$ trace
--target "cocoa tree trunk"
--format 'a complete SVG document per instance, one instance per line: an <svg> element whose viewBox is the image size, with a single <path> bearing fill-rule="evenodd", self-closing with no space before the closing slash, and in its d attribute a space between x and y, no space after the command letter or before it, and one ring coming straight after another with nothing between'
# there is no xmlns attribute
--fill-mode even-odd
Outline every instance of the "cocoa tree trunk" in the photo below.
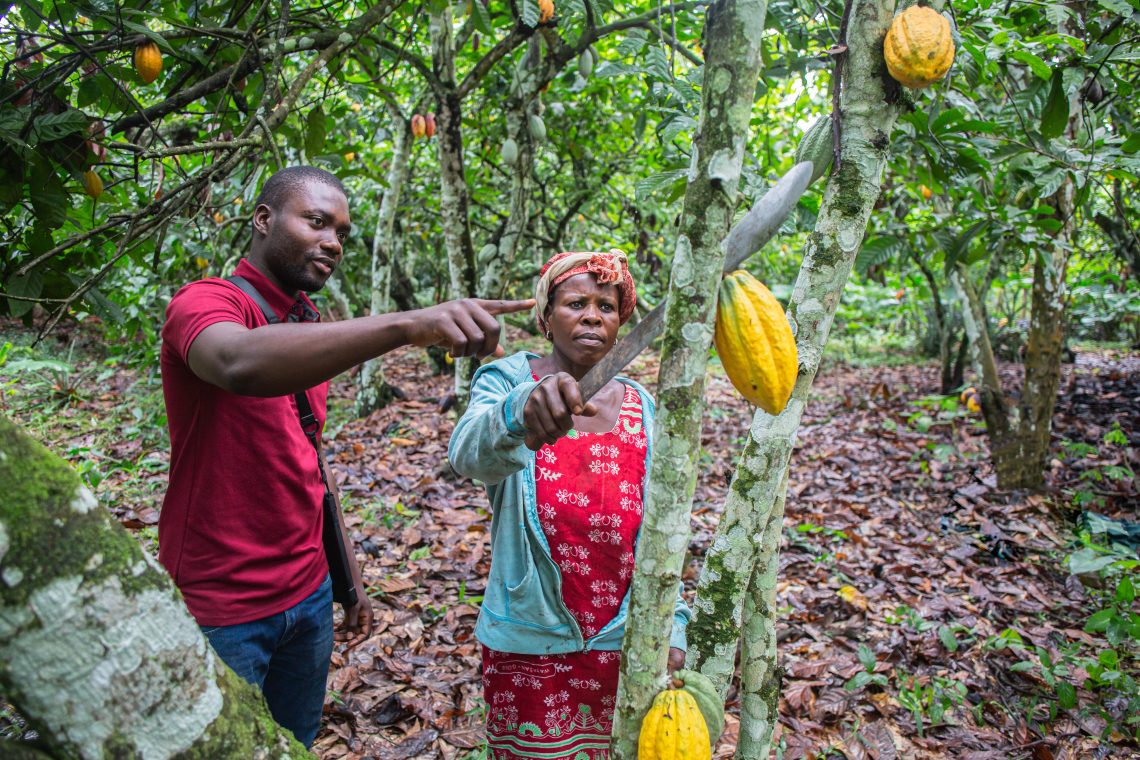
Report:
<svg viewBox="0 0 1140 760"><path fill-rule="evenodd" d="M939 344L940 378L940 392L947 395L956 386L953 382L953 360L951 349L952 328L950 322L950 316L943 304L939 285L934 273L917 252L911 249L911 257L920 270L931 291L933 309L936 332Z"/></svg>
<svg viewBox="0 0 1140 760"><path fill-rule="evenodd" d="M658 386L658 406L643 523L640 531L625 638L611 747L615 758L636 758L640 724L662 682L668 654L668 643L683 557L688 544L690 511L695 484L695 467L699 450L706 364L712 337L717 287L725 260L722 243L730 228L739 195L738 187L760 63L760 50L767 0L720 0L709 7L705 31L707 40L701 115L692 158L679 235L672 264Z"/></svg>
<svg viewBox="0 0 1140 760"><path fill-rule="evenodd" d="M102 507L68 466L5 419L0 417L0 544L0 692L34 727L54 758L137 758L310 757L309 753L272 719L260 692L228 669L209 647L169 576Z"/></svg>
<svg viewBox="0 0 1140 760"><path fill-rule="evenodd" d="M1000 487L1039 489L1044 485L1044 475L1048 462L1051 439L1051 425L1055 407L1063 345L1066 293L1065 275L1074 232L1074 181L1070 175L1054 197L1058 214L1063 222L1050 251L1039 251L1034 258L1034 275L1030 324L1024 363L1025 373L1020 402L1019 437L1021 443L1019 455L1014 461L995 462Z"/></svg>
<svg viewBox="0 0 1140 760"><path fill-rule="evenodd" d="M440 167L440 202L441 222L447 253L451 299L476 296L476 260L469 224L469 197L464 168L462 122L462 100L457 91L455 52L451 2L443 3L438 11L431 14L430 25L433 73L439 83L437 94L437 132ZM454 365L456 406L460 415L465 410L469 396L470 380L478 365L471 358L457 358Z"/></svg>
<svg viewBox="0 0 1140 760"><path fill-rule="evenodd" d="M699 581L694 619L690 626L688 664L710 677L724 695L733 671L736 646L743 624L749 631L741 688L743 713L738 757L767 758L778 705L772 596L778 564L779 512L786 488L785 476L795 438L842 292L863 239L873 206L879 195L891 130L898 116L897 85L884 77L881 42L895 5L884 0L852 0L846 36L848 55L840 81L839 101L841 164L828 180L816 225L806 244L802 265L786 312L796 331L800 373L787 408L775 417L758 409L726 501L725 508ZM745 618L745 596L751 597L756 608L747 610L761 619ZM755 545L756 535L762 535L760 549Z"/></svg>
<svg viewBox="0 0 1140 760"><path fill-rule="evenodd" d="M371 253L371 285L370 314L381 314L389 311L392 262L391 255L395 245L394 227L404 185L408 178L413 137L408 120L392 100L387 102L391 123L393 149L386 175L386 187L380 204ZM387 405L394 397L394 391L384 378L381 358L377 357L362 364L357 391L355 409L357 417L363 417Z"/></svg>
<svg viewBox="0 0 1140 760"><path fill-rule="evenodd" d="M530 197L533 189L533 176L535 156L540 147L531 137L527 122L532 115L541 118L542 106L539 91L543 83L540 55L541 39L532 36L528 41L528 48L521 65L515 69L510 94L506 100L505 117L507 137L514 140L517 147L517 159L513 167L508 214L500 235L485 245L478 262L482 269L479 286L479 296L486 298L499 298L503 296L508 282L508 277L520 242L529 222Z"/></svg>
<svg viewBox="0 0 1140 760"><path fill-rule="evenodd" d="M781 677L779 668L775 666L777 656L776 619L776 586L778 575L780 542L782 537L788 471L786 468L777 489L778 495L758 545L752 574L744 600L741 655L740 724L736 757L768 759L771 739L777 720Z"/></svg>

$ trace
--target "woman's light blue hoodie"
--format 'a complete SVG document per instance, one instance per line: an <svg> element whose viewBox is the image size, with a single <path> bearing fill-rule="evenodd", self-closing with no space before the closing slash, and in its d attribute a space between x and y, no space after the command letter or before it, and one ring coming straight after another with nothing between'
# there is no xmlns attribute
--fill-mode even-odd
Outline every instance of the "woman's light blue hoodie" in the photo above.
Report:
<svg viewBox="0 0 1140 760"><path fill-rule="evenodd" d="M588 640L561 599L561 575L539 522L535 489L535 453L524 446L523 407L535 386L528 360L535 354L519 353L482 366L473 379L469 407L457 425L449 442L448 457L454 469L461 475L482 481L486 486L492 510L491 540L492 566L475 631L480 643L499 651L523 654L554 654L593 650L621 650L629 599L628 590L614 619ZM685 649L685 629L691 614L678 589L670 646ZM636 389L641 399L644 425L652 434L655 404L645 389L634 381L620 376L617 380ZM647 472L650 448L646 448Z"/></svg>

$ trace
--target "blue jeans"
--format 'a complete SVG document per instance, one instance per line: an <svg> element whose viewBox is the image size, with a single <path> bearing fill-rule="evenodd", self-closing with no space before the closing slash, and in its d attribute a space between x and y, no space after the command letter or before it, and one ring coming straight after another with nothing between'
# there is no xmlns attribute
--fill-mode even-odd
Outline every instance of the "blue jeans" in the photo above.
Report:
<svg viewBox="0 0 1140 760"><path fill-rule="evenodd" d="M320 727L333 641L333 625L331 580L327 577L314 593L291 608L272 616L237 625L201 628L210 644L224 662L242 678L262 690L273 718L307 747L312 744Z"/></svg>

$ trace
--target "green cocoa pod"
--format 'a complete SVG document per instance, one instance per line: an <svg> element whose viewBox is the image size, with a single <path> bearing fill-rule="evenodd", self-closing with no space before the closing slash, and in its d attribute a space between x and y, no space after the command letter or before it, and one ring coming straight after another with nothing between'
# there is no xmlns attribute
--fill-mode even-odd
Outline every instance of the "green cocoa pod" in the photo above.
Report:
<svg viewBox="0 0 1140 760"><path fill-rule="evenodd" d="M817 120L802 137L795 154L795 164L808 160L813 163L812 183L821 178L832 162L834 155L834 147L832 131L832 119L830 115L824 115Z"/></svg>
<svg viewBox="0 0 1140 760"><path fill-rule="evenodd" d="M528 117L528 130L532 139L537 143L541 143L545 141L546 137L546 128L542 117L536 114L530 114Z"/></svg>
<svg viewBox="0 0 1140 760"><path fill-rule="evenodd" d="M600 61L600 56L595 48L592 45L587 48L587 52L591 55L593 65L596 66Z"/></svg>
<svg viewBox="0 0 1140 760"><path fill-rule="evenodd" d="M498 247L493 243L488 243L480 249L477 255L477 261L482 264L486 264L493 260L498 253Z"/></svg>
<svg viewBox="0 0 1140 760"><path fill-rule="evenodd" d="M578 59L578 71L583 79L589 79L594 66L594 60L589 50L585 50L580 55Z"/></svg>
<svg viewBox="0 0 1140 760"><path fill-rule="evenodd" d="M724 704L710 679L698 672L689 670L680 670L673 673L672 677L683 682L682 688L693 696L695 700L708 729L710 743L714 745L722 732L725 724L724 713Z"/></svg>
<svg viewBox="0 0 1140 760"><path fill-rule="evenodd" d="M512 165L516 163L518 159L518 148L517 144L513 139L508 137L501 146L501 157L504 162Z"/></svg>

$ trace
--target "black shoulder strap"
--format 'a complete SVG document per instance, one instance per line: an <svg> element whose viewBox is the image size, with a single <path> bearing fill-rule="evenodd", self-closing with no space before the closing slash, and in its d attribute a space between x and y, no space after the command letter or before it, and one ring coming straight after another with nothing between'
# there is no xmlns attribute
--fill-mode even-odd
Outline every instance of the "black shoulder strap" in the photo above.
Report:
<svg viewBox="0 0 1140 760"><path fill-rule="evenodd" d="M276 315L266 300L253 284L243 277L239 275L234 275L226 279L235 285L251 298L260 309L269 324L279 323L281 321Z"/></svg>

